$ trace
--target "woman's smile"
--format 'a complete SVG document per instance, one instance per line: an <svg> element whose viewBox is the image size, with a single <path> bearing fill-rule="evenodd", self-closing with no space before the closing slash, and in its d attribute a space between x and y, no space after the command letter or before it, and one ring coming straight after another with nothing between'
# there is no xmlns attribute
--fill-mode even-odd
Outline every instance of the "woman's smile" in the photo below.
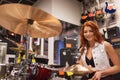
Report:
<svg viewBox="0 0 120 80"><path fill-rule="evenodd" d="M85 39L87 39L89 41L93 40L94 36L93 32L91 28L86 26L84 29L84 35Z"/></svg>

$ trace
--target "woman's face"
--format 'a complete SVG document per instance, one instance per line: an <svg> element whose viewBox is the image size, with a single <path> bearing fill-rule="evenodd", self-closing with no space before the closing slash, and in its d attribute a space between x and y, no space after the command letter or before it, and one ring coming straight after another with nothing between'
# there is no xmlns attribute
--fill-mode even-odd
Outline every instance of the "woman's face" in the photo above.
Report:
<svg viewBox="0 0 120 80"><path fill-rule="evenodd" d="M94 40L94 35L93 31L89 26L85 26L84 31L84 36L87 41L88 39L88 43L89 42Z"/></svg>

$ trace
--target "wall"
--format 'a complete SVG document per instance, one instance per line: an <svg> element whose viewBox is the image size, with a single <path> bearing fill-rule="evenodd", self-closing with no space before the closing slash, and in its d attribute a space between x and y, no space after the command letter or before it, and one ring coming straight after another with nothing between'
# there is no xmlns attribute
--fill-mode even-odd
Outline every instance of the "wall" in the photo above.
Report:
<svg viewBox="0 0 120 80"><path fill-rule="evenodd" d="M112 1L115 5L116 10L115 15L116 19L116 23L112 25L108 26L106 26L100 29L102 32L102 29L106 29L106 27L110 27L109 28L116 26L120 27L120 12L119 14L120 10L120 5L119 7L120 3L120 0L112 0ZM115 48L115 50L120 56L120 48ZM105 4L106 3L102 4L104 7ZM108 1L109 1L110 0L108 0ZM106 34L106 36L107 36L107 35Z"/></svg>
<svg viewBox="0 0 120 80"><path fill-rule="evenodd" d="M52 1L50 0L38 0L34 5L34 6L43 10L51 14L52 14Z"/></svg>
<svg viewBox="0 0 120 80"><path fill-rule="evenodd" d="M79 23L80 19L81 9L80 10L81 6L80 8L80 2L79 2L76 0L53 0L53 9L52 7L53 11L53 16L54 14L57 18L67 22L72 23L78 25L80 25L80 21Z"/></svg>
<svg viewBox="0 0 120 80"><path fill-rule="evenodd" d="M116 12L117 24L116 25L120 27L120 0L114 0L114 3L115 1L117 11ZM118 49L115 49L118 54L120 55L120 48L116 48Z"/></svg>
<svg viewBox="0 0 120 80"><path fill-rule="evenodd" d="M73 24L80 25L80 21L79 23L80 19L81 9L80 5L82 4L76 0L41 0L34 5L35 6L51 14L57 18L59 19Z"/></svg>

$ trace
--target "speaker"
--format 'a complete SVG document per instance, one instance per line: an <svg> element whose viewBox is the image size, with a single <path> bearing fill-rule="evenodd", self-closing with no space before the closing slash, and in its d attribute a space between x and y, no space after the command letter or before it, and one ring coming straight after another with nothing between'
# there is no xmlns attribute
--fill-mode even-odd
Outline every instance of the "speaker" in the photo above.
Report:
<svg viewBox="0 0 120 80"><path fill-rule="evenodd" d="M120 41L118 42L112 42L113 47L116 48L120 48Z"/></svg>
<svg viewBox="0 0 120 80"><path fill-rule="evenodd" d="M111 39L120 37L120 28L117 26L110 28L107 29L108 38Z"/></svg>
<svg viewBox="0 0 120 80"><path fill-rule="evenodd" d="M54 45L54 63L56 64L60 64L60 51L63 47L64 49L64 41L60 40L55 40Z"/></svg>
<svg viewBox="0 0 120 80"><path fill-rule="evenodd" d="M76 63L74 56L76 55L75 52L76 49L74 48L64 48L60 50L60 65L65 67L66 66L70 66Z"/></svg>

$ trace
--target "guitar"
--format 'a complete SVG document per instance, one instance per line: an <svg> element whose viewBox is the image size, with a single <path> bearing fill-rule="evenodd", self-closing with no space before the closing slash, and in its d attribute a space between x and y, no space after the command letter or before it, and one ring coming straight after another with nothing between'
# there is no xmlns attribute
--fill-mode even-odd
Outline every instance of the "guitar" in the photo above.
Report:
<svg viewBox="0 0 120 80"><path fill-rule="evenodd" d="M95 16L94 12L92 12L88 11L88 18L86 19L91 20L93 21L95 17Z"/></svg>
<svg viewBox="0 0 120 80"><path fill-rule="evenodd" d="M106 6L105 8L105 12L110 14L111 15L110 18L111 20L115 20L115 14L114 14L116 11L115 5L111 2L112 3L105 2Z"/></svg>
<svg viewBox="0 0 120 80"><path fill-rule="evenodd" d="M85 5L86 7L84 0L83 2L83 13L81 15L81 21L80 19L81 24L85 24L83 23L87 21L87 17L88 17L86 12L85 14Z"/></svg>
<svg viewBox="0 0 120 80"><path fill-rule="evenodd" d="M96 0L97 4L97 9L95 6L95 11L96 9L95 14L95 18L97 22L101 22L104 23L104 15L103 8L100 7L100 5L99 0Z"/></svg>
<svg viewBox="0 0 120 80"><path fill-rule="evenodd" d="M80 19L81 24L84 24L85 21L86 23L87 19L87 14L83 13L81 15L81 21Z"/></svg>
<svg viewBox="0 0 120 80"><path fill-rule="evenodd" d="M106 4L105 11L106 13L110 13L111 14L116 12L116 9L114 4L112 2L111 4L107 2L104 3Z"/></svg>
<svg viewBox="0 0 120 80"><path fill-rule="evenodd" d="M100 22L104 22L104 15L103 8L99 9L95 8L96 12L95 13L95 17L96 21Z"/></svg>

